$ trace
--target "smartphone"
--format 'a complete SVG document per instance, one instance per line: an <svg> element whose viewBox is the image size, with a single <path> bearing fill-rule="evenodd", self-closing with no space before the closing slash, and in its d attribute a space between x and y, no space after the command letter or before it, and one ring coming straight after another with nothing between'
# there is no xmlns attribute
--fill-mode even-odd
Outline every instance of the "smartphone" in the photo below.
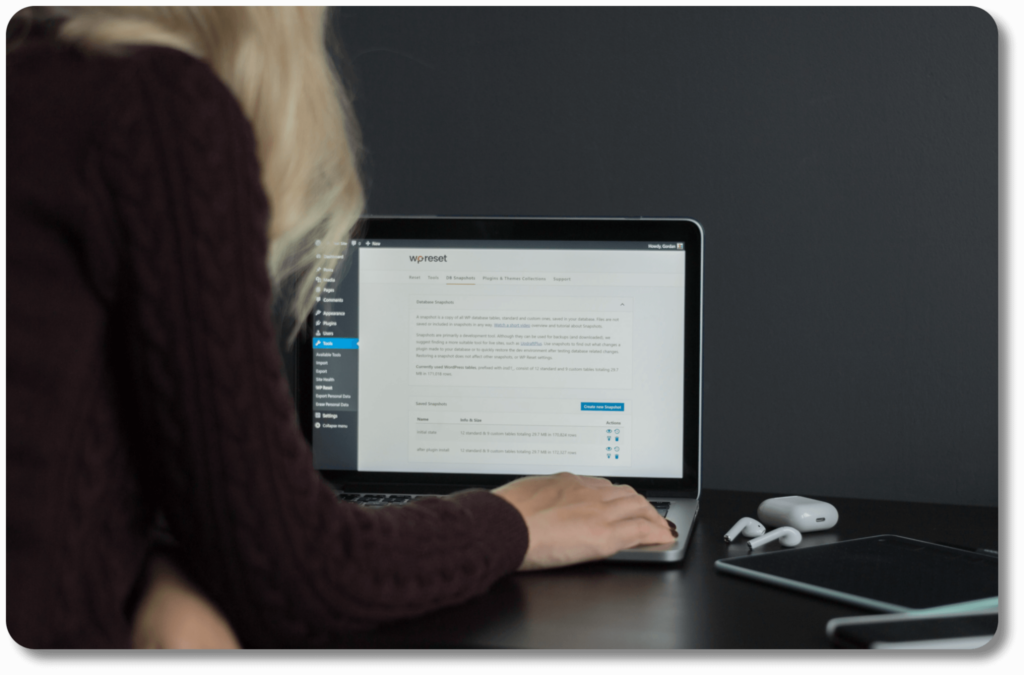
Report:
<svg viewBox="0 0 1024 675"><path fill-rule="evenodd" d="M951 614L909 614L903 613L837 618L828 622L826 632L833 645L843 648L882 649L975 649L986 645L995 635L998 625L998 610L983 610Z"/></svg>

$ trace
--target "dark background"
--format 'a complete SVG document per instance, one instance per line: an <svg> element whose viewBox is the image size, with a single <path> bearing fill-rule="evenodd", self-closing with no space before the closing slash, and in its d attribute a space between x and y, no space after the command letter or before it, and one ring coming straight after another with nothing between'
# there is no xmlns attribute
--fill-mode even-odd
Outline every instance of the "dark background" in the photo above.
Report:
<svg viewBox="0 0 1024 675"><path fill-rule="evenodd" d="M344 72L363 132L370 214L403 214L693 217L706 229L703 486L711 488L996 506L997 499L998 391L997 30L989 15L972 8L339 8L333 18L345 52Z"/></svg>

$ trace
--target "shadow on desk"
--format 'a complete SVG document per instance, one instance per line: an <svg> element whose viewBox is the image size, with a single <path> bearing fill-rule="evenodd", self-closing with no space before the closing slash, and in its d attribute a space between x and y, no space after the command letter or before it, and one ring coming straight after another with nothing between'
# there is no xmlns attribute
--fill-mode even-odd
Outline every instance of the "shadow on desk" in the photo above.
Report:
<svg viewBox="0 0 1024 675"><path fill-rule="evenodd" d="M718 573L714 569L714 560L744 553L745 545L723 543L722 535L741 515L753 515L766 494L705 490L691 545L683 562L670 564L596 563L559 570L514 575L498 582L488 593L459 606L350 637L337 646L360 648L447 648L650 649L709 648L717 649L830 648L824 627L830 618L866 614L865 610ZM828 498L840 511L840 521L833 531L806 535L802 547L885 533L994 549L997 545L998 512L996 508L970 507Z"/></svg>

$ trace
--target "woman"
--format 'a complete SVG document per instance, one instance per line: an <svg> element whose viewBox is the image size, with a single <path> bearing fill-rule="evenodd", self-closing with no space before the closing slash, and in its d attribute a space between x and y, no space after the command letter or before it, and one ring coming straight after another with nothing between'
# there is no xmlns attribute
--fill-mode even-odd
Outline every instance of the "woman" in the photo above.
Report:
<svg viewBox="0 0 1024 675"><path fill-rule="evenodd" d="M568 474L519 480L491 492L479 490L374 511L339 502L313 469L309 450L295 423L269 316L272 286L286 278L299 280L290 314L299 327L315 298L312 241L347 234L360 217L364 200L356 166L356 125L324 45L325 11L300 8L79 8L30 17L28 35L15 34L8 56L8 630L25 647L128 646L134 619L137 644L183 644L166 638L195 617L217 618L217 607L229 623L195 639L224 645L233 632L247 646L309 646L326 644L347 630L431 611L481 593L505 573L592 561L636 544L671 542L672 528L632 488ZM153 560L152 523L159 512L179 542L177 562L209 601L162 559Z"/></svg>

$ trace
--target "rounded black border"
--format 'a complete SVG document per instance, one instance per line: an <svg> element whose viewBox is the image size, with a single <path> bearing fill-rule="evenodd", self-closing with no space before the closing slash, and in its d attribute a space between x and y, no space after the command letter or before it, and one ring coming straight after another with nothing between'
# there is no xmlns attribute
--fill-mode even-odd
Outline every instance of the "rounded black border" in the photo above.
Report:
<svg viewBox="0 0 1024 675"><path fill-rule="evenodd" d="M684 402L697 402L684 407L682 418L684 433L683 479L608 477L616 482L630 484L639 491L667 496L697 497L700 489L703 259L703 233L699 223L690 219L513 218L375 216L366 218L361 222L359 238L380 239L462 239L483 240L683 242L686 250L697 255L687 256L684 363ZM470 487L496 487L520 476L499 474L454 474L321 470L327 481L351 491L381 490L387 484L416 485L428 490L433 486L449 490ZM298 338L296 350L296 383L300 426L308 442L312 439L312 389L307 381L312 365L312 349L308 339L311 316L305 334Z"/></svg>

